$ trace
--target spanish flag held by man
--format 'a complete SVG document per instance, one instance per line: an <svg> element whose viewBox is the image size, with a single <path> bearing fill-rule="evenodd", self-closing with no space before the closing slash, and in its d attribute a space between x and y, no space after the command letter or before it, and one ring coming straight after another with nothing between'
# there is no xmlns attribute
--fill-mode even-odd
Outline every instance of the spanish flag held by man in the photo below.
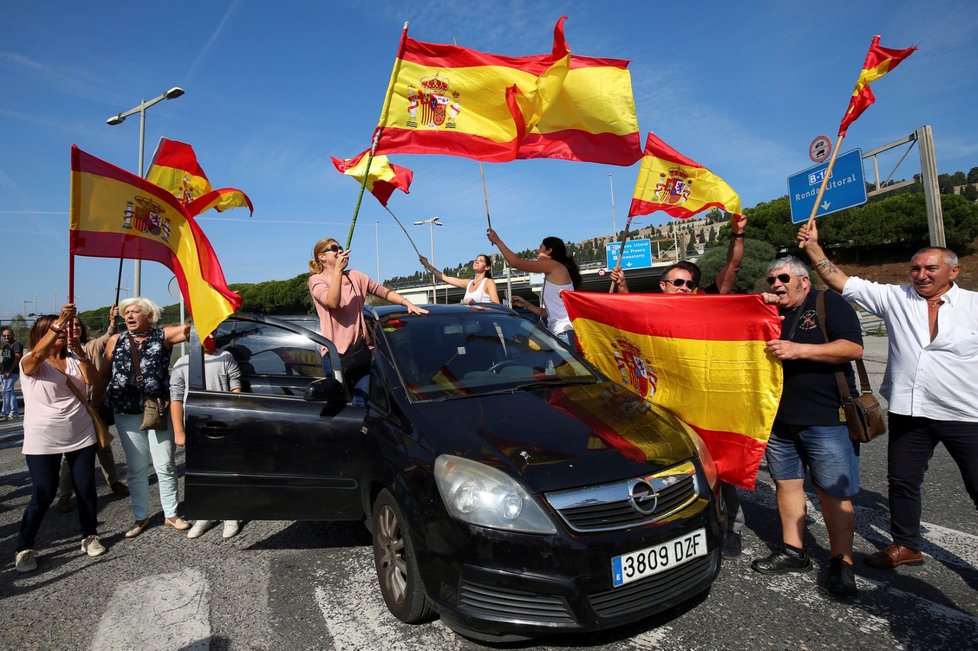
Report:
<svg viewBox="0 0 978 651"><path fill-rule="evenodd" d="M875 96L869 84L885 76L918 48L914 46L906 49L893 49L880 46L880 36L876 34L873 38L846 112L840 124L838 135L845 136L849 125L859 117L865 109L875 102Z"/></svg>
<svg viewBox="0 0 978 651"><path fill-rule="evenodd" d="M701 296L694 300L677 299L674 295L615 295L587 292L564 292L562 296L581 348L588 360L609 377L651 402L665 408L689 425L705 442L715 462L719 476L724 482L753 490L757 472L779 406L782 384L781 362L765 352L766 342L779 337L780 321L776 311L756 295Z"/></svg>
<svg viewBox="0 0 978 651"><path fill-rule="evenodd" d="M551 54L515 57L485 53L453 45L426 43L409 38L405 27L388 90L388 95L377 129L375 154L403 153L455 155L490 162L505 162L514 160L526 134L536 126L557 97L569 67L570 54L564 37L562 17L555 26L553 46Z"/></svg>
<svg viewBox="0 0 978 651"><path fill-rule="evenodd" d="M739 196L724 180L697 162L679 153L654 134L649 132L628 216L648 214L660 210L676 218L688 218L709 208L717 208L736 215L743 215Z"/></svg>
<svg viewBox="0 0 978 651"><path fill-rule="evenodd" d="M175 274L181 291L201 338L206 337L229 315L241 307L242 297L229 289L216 254L210 243L185 206L170 193L152 183L93 156L73 145L71 151L71 190L69 248L71 255L152 260L163 264Z"/></svg>
<svg viewBox="0 0 978 651"><path fill-rule="evenodd" d="M369 149L351 159L330 158L336 170L355 179L362 184L366 173L367 175L366 190L372 193L385 208L395 189L399 189L408 195L410 186L413 179L413 171L405 167L390 163L389 159L385 156L374 156L370 162L369 175L366 171L368 161Z"/></svg>
<svg viewBox="0 0 978 651"><path fill-rule="evenodd" d="M147 173L147 180L170 192L187 207L191 216L195 216L211 208L220 212L235 207L248 207L253 215L253 206L251 200L243 191L233 188L214 189L198 162L196 155L191 145L178 141L161 138Z"/></svg>

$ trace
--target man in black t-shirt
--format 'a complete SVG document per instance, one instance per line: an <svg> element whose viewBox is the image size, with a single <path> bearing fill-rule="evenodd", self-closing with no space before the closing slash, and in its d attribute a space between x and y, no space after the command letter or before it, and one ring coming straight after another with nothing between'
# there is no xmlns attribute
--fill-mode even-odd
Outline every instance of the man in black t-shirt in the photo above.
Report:
<svg viewBox="0 0 978 651"><path fill-rule="evenodd" d="M2 396L3 402L0 420L11 420L19 417L19 408L14 390L14 386L19 378L19 365L23 352L23 345L15 340L14 331L10 328L3 328L0 332L0 338L2 338L2 348L0 348L0 378L2 378Z"/></svg>
<svg viewBox="0 0 978 651"><path fill-rule="evenodd" d="M806 512L804 484L806 472L810 472L821 504L830 544L828 590L837 596L852 597L857 593L852 567L852 551L855 517L851 499L859 492L859 468L858 445L850 441L839 396L836 371L844 371L851 393L855 390L851 361L863 355L861 330L855 310L836 293L824 292L824 323L820 323L816 302L818 291L812 289L807 267L795 257L789 256L777 260L769 266L766 279L783 318L781 338L767 342L767 351L783 361L784 384L779 408L767 447L766 458L775 487L783 544L767 557L752 562L753 569L766 575L812 570L812 562L803 547Z"/></svg>

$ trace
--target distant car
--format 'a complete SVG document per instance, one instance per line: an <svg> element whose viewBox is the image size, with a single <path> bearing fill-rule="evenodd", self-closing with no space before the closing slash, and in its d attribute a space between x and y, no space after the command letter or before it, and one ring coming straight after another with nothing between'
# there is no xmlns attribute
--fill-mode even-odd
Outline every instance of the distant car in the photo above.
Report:
<svg viewBox="0 0 978 651"><path fill-rule="evenodd" d="M331 342L291 321L240 313L224 322L214 334L219 347L233 352L242 371L244 393L224 393L204 387L198 338L193 336L186 414L186 509L189 517L202 519L363 520L372 534L376 571L385 604L402 622L419 623L439 614L452 629L475 639L505 641L552 633L595 630L633 622L707 592L719 569L719 545L725 526L714 464L700 438L679 420L608 379L545 330L508 309L495 306L436 305L427 316L411 316L396 306L367 311L376 345L367 407L353 407L339 371L324 378L319 357L321 344L336 356Z"/></svg>

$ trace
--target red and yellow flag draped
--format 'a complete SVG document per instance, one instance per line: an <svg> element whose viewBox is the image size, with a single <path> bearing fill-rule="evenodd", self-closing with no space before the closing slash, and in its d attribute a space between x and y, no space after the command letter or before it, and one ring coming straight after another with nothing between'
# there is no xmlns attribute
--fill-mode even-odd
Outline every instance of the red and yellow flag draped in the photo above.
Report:
<svg viewBox="0 0 978 651"><path fill-rule="evenodd" d="M242 298L228 288L218 259L209 241L186 209L175 197L158 186L71 146L70 251L72 255L150 260L163 264L174 273L201 338L206 337L229 315L240 307Z"/></svg>
<svg viewBox="0 0 978 651"><path fill-rule="evenodd" d="M370 163L370 167L365 188L375 196L382 205L386 206L390 197L395 189L399 189L407 194L413 178L413 172L409 169L389 162L387 156L375 156ZM367 166L369 149L351 159L330 158L338 171L353 178L362 184Z"/></svg>
<svg viewBox="0 0 978 651"><path fill-rule="evenodd" d="M147 175L147 180L170 192L187 207L191 216L195 216L213 207L220 212L233 207L248 207L253 214L253 206L247 195L239 189L230 188L214 189L198 162L196 155L191 145L177 141L161 138Z"/></svg>
<svg viewBox="0 0 978 651"><path fill-rule="evenodd" d="M648 214L660 210L676 218L688 218L706 209L715 207L734 214L743 214L739 197L724 180L700 164L682 155L651 132L648 136L628 216Z"/></svg>
<svg viewBox="0 0 978 651"><path fill-rule="evenodd" d="M517 159L546 158L620 165L633 165L642 155L639 130L627 60L599 58L571 55L570 66L557 98L544 114L535 128L531 129L521 144Z"/></svg>
<svg viewBox="0 0 978 651"><path fill-rule="evenodd" d="M870 88L869 84L881 78L914 52L918 48L914 47L900 50L883 47L879 45L880 35L875 35L872 41L859 77L856 83L850 103L840 125L838 135L842 136L846 135L849 125L859 117L865 109L875 102L875 96Z"/></svg>
<svg viewBox="0 0 978 651"><path fill-rule="evenodd" d="M419 42L403 34L389 89L391 99L380 118L376 154L408 153L453 155L494 162L513 161L528 131L534 128L557 97L568 69L570 56L564 37L562 16L555 27L553 50L549 55L511 57L484 53L457 46Z"/></svg>
<svg viewBox="0 0 978 651"><path fill-rule="evenodd" d="M765 305L759 296L695 296L613 295L584 292L566 292L562 295L584 355L609 377L675 414L703 438L713 457L722 480L751 490L778 407L782 388L782 369L779 361L765 352L765 342L780 336L780 321L773 307Z"/></svg>

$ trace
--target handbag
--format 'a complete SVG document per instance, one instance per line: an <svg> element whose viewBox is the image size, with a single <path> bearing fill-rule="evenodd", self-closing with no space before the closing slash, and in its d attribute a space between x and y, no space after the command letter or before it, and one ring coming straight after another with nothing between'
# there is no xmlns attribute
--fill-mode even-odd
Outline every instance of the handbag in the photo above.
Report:
<svg viewBox="0 0 978 651"><path fill-rule="evenodd" d="M169 401L164 398L147 396L143 393L143 416L140 426L140 431L155 430L167 430L169 426L167 417ZM128 333L135 382L141 393L145 391L145 382L141 370L137 341Z"/></svg>
<svg viewBox="0 0 978 651"><path fill-rule="evenodd" d="M81 393L69 377L65 373L67 386L85 407L94 424L99 449L103 449L109 447L114 437L109 430L108 427L99 415L97 410ZM60 372L63 372L51 363L51 366Z"/></svg>
<svg viewBox="0 0 978 651"><path fill-rule="evenodd" d="M870 385L864 363L861 357L854 361L859 378L860 392L856 397L851 394L843 372L837 371L835 375L842 408L851 441L859 443L867 443L886 432L886 424L883 417L882 408ZM820 292L816 300L816 311L822 331L828 341L824 323L824 292Z"/></svg>
<svg viewBox="0 0 978 651"><path fill-rule="evenodd" d="M340 364L345 380L352 388L360 378L368 373L373 356L372 352L369 346L364 326L362 311L358 316L358 340L348 348L346 352L340 355ZM351 279L351 285L355 295L359 296L356 286Z"/></svg>

